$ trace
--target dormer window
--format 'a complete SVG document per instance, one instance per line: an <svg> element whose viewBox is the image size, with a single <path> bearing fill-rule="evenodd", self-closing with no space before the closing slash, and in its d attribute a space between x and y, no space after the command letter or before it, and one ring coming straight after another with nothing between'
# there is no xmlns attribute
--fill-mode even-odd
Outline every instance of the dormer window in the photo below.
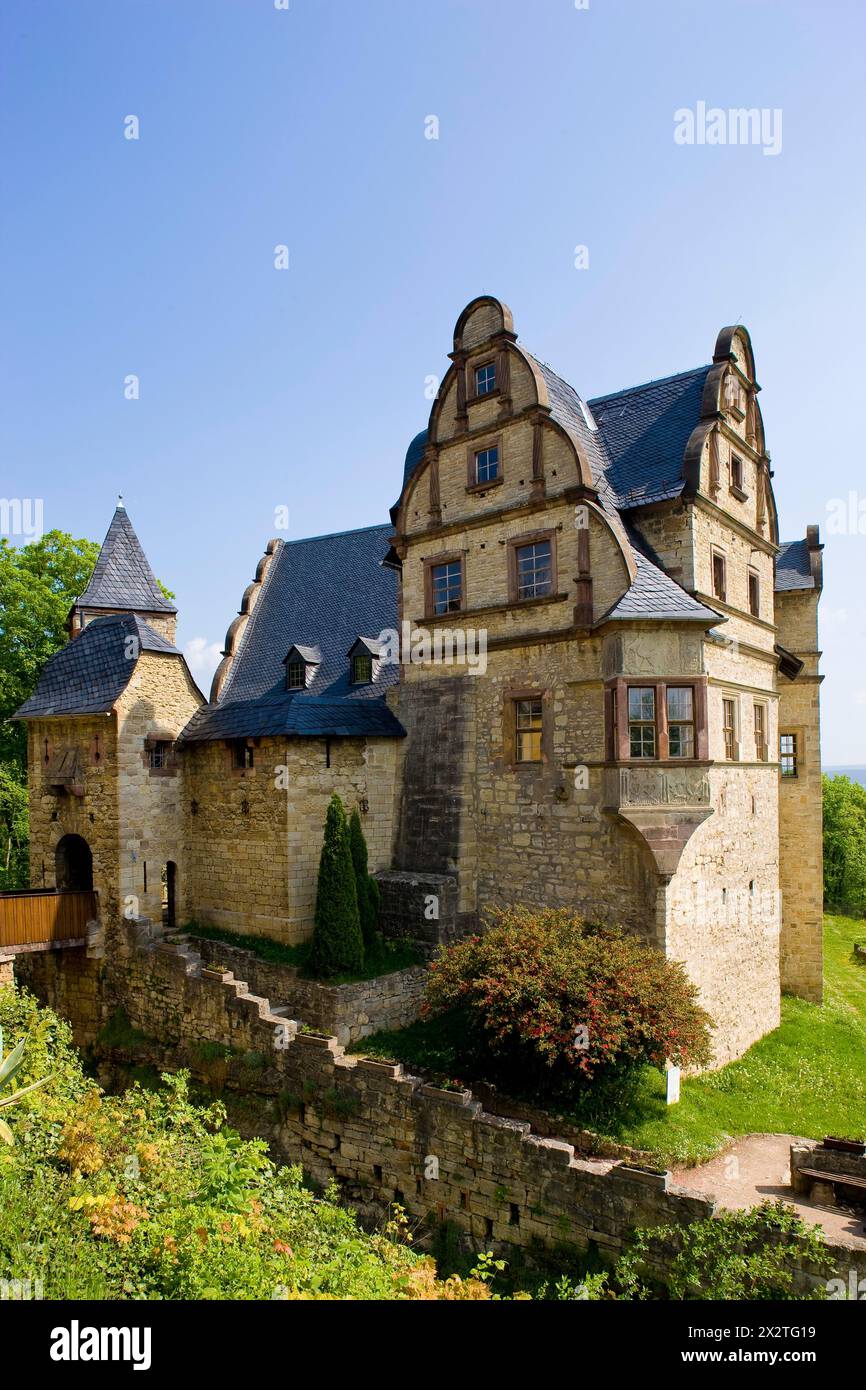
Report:
<svg viewBox="0 0 866 1390"><path fill-rule="evenodd" d="M358 637L348 652L350 667L350 680L353 685L371 684L375 679L380 657L380 643L378 639L363 637Z"/></svg>
<svg viewBox="0 0 866 1390"><path fill-rule="evenodd" d="M294 644L290 649L283 663L286 667L286 689L290 691L305 689L314 677L321 662L321 651L317 648Z"/></svg>
<svg viewBox="0 0 866 1390"><path fill-rule="evenodd" d="M496 366L491 362L475 368L475 393L478 398L492 394L496 389Z"/></svg>

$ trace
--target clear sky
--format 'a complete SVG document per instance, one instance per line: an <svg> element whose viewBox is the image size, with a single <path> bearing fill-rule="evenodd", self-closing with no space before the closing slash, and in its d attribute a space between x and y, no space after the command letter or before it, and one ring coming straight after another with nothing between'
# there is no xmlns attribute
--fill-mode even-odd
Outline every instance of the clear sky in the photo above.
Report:
<svg viewBox="0 0 866 1390"><path fill-rule="evenodd" d="M456 315L476 293L493 293L510 304L521 338L588 397L708 362L719 327L742 320L752 333L784 539L818 521L827 542L822 623L825 762L866 764L866 484L858 419L863 397L864 66L866 7L858 0L588 0L391 0L219 0L3 0L0 16L4 317L0 411L0 496L44 499L44 525L101 540L120 491L156 572L177 593L181 639L204 683L269 536L301 537L381 522L397 494L406 445L428 416L425 379L444 373ZM781 147L675 143L675 111L698 105L781 110ZM845 499L848 533L826 535L835 499ZM277 245L289 247L289 270L274 268ZM575 268L575 246L588 247L589 268ZM289 531L274 529L279 507L289 508ZM124 381L138 376L139 399L126 399Z"/></svg>

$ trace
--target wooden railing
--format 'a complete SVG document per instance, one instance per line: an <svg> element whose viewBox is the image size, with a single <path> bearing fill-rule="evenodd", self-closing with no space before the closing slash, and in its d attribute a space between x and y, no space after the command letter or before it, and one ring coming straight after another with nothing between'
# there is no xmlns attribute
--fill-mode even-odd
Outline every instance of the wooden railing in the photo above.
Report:
<svg viewBox="0 0 866 1390"><path fill-rule="evenodd" d="M91 891L26 890L0 893L0 948L25 949L66 941L86 939L86 923L98 917L97 895Z"/></svg>

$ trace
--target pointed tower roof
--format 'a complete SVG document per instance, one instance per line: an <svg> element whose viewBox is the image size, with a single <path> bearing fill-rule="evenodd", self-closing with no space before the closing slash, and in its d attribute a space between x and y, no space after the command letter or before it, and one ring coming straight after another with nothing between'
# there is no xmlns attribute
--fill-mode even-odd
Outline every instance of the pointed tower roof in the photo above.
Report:
<svg viewBox="0 0 866 1390"><path fill-rule="evenodd" d="M175 613L176 609L163 595L126 511L121 497L117 506L86 590L77 600L76 607L115 610L129 610L148 613Z"/></svg>

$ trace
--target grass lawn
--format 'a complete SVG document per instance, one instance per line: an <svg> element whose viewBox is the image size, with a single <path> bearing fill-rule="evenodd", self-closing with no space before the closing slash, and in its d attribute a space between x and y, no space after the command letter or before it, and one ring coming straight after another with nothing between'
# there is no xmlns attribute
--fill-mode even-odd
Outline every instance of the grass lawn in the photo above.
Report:
<svg viewBox="0 0 866 1390"><path fill-rule="evenodd" d="M825 1002L820 1007L792 997L783 998L781 1026L752 1047L742 1058L718 1071L683 1081L680 1104L668 1108L664 1096L663 1074L647 1067L635 1094L619 1110L585 1109L573 1113L576 1121L622 1143L648 1150L664 1164L701 1162L723 1148L732 1137L755 1132L791 1133L819 1139L827 1134L866 1139L866 963L858 963L853 952L854 940L866 940L866 921L829 915L825 923ZM451 1034L445 1019L364 1040L366 1053L391 1057L444 1074L460 1076L460 1038Z"/></svg>

